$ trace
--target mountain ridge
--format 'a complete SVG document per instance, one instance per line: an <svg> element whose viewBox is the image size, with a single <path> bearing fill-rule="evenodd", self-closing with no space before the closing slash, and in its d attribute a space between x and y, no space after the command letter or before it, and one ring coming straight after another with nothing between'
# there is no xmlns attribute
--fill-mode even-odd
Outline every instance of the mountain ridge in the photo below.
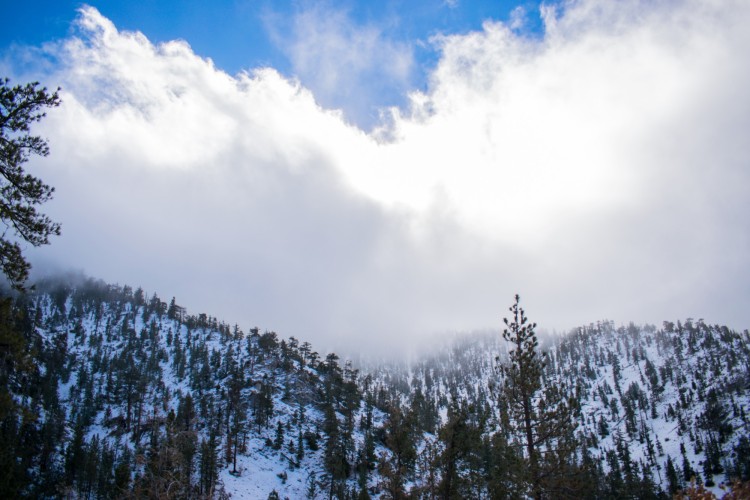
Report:
<svg viewBox="0 0 750 500"><path fill-rule="evenodd" d="M8 301L3 322L24 333L27 357L37 365L6 372L15 407L20 409L16 423L3 422L4 463L12 464L6 490L15 496L103 498L134 497L189 498L211 497L260 498L431 498L446 494L484 498L513 498L525 495L509 472L519 456L503 405L499 364L507 361L507 348L499 335L460 336L452 345L406 364L355 367L332 352L322 357L309 343L253 328L246 333L207 314L190 315L173 300L168 303L141 290L90 279L40 281L35 292ZM747 480L750 473L750 426L746 409L750 400L750 334L690 319L657 327L598 322L549 339L543 378L545 388L567 388L575 397L575 464L579 498L616 498L627 492L646 499L663 497L687 486L693 478L719 494L718 484L734 477ZM451 452L450 434L459 432L465 442ZM450 474L456 474L452 485L444 486Z"/></svg>

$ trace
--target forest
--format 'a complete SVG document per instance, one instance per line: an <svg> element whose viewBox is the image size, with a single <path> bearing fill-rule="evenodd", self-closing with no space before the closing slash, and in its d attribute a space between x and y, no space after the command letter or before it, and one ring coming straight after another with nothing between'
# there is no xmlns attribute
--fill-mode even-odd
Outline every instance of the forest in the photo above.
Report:
<svg viewBox="0 0 750 500"><path fill-rule="evenodd" d="M25 293L5 289L0 307L0 498L255 498L426 499L579 498L702 498L699 494L744 498L750 478L750 423L747 415L750 385L750 334L700 320L666 321L659 327L602 321L556 336L539 336L517 297L506 313L502 332L464 335L409 362L348 361L333 353L319 353L309 342L253 327L247 331L206 314L190 314L173 299L166 301L143 290L70 275L42 280Z"/></svg>

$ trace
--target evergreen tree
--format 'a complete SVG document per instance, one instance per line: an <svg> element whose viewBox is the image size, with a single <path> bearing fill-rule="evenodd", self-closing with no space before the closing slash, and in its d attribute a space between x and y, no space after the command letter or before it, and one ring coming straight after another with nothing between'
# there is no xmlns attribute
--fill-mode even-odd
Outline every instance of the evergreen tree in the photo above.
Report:
<svg viewBox="0 0 750 500"><path fill-rule="evenodd" d="M229 426L227 434L233 446L229 447L229 456L230 460L233 465L232 473L237 473L236 465L238 452L242 446L241 439L246 429L247 402L242 392L244 384L244 376L243 371L238 362L230 357L231 361L229 371L230 376L227 401L228 405L227 411Z"/></svg>
<svg viewBox="0 0 750 500"><path fill-rule="evenodd" d="M487 459L488 490L491 498L498 499L519 499L524 497L516 486L519 482L517 477L518 471L522 470L523 466L521 458L509 444L502 432L496 432L485 445L488 449Z"/></svg>
<svg viewBox="0 0 750 500"><path fill-rule="evenodd" d="M345 486L344 481L348 477L350 470L342 440L338 418L332 404L326 404L324 411L324 425L323 430L326 436L324 452L324 462L326 477L328 484L328 493L329 499L341 497Z"/></svg>
<svg viewBox="0 0 750 500"><path fill-rule="evenodd" d="M525 483L531 496L536 500L544 498L558 498L574 495L574 451L577 447L574 437L573 413L575 408L574 394L567 394L562 387L555 385L543 386L544 358L538 351L538 341L535 333L536 323L530 324L520 303L520 297L516 294L515 303L510 307L511 319L504 318L505 328L503 332L503 339L511 344L509 363L500 367L504 382L501 398L507 406L513 435L524 451L525 470L518 474L519 478L525 476Z"/></svg>
<svg viewBox="0 0 750 500"><path fill-rule="evenodd" d="M116 464L114 468L114 491L117 492L122 493L128 490L130 486L131 476L131 451L129 447L125 446L122 452L116 461Z"/></svg>
<svg viewBox="0 0 750 500"><path fill-rule="evenodd" d="M60 105L58 92L48 93L46 88L38 88L38 82L10 87L8 78L1 78L0 83L0 220L6 228L0 237L0 267L12 286L22 291L30 266L23 254L19 242L6 237L8 231L21 240L33 246L48 245L50 236L60 234L60 225L51 221L46 215L37 212L36 206L51 199L54 189L35 177L25 172L23 166L31 155L47 156L49 152L47 142L39 136L30 135L30 125L46 115L41 109Z"/></svg>
<svg viewBox="0 0 750 500"><path fill-rule="evenodd" d="M280 451L284 441L284 432L283 425L281 419L277 423L276 434L273 443L273 448Z"/></svg>
<svg viewBox="0 0 750 500"><path fill-rule="evenodd" d="M200 475L200 493L205 496L210 497L213 495L214 489L218 475L218 454L217 449L218 445L215 433L211 432L208 440L202 440L200 447L200 465L199 469Z"/></svg>
<svg viewBox="0 0 750 500"><path fill-rule="evenodd" d="M667 461L665 465L666 471L666 475L668 486L669 493L673 495L680 489L682 484L680 480L671 457L672 456L668 456Z"/></svg>
<svg viewBox="0 0 750 500"><path fill-rule="evenodd" d="M27 399L30 388L28 382L35 379L38 368L30 351L32 345L29 333L23 326L24 318L14 306L13 300L9 297L0 298L0 498L15 498L18 493L30 480L28 468L24 467L24 456L30 451L25 449L21 433L21 429L29 429L28 421L32 416L29 409L18 403L19 397Z"/></svg>
<svg viewBox="0 0 750 500"><path fill-rule="evenodd" d="M389 417L383 428L385 445L393 455L381 461L379 468L384 481L389 498L399 499L405 497L404 482L412 471L416 457L413 424L411 415L403 415L402 411L398 404L393 404L389 410Z"/></svg>
<svg viewBox="0 0 750 500"><path fill-rule="evenodd" d="M445 499L454 499L478 497L485 487L481 479L483 465L481 436L483 431L484 423L476 413L476 409L465 402L457 403L454 399L448 409L446 424L439 430L439 437L443 445L443 450L438 459L438 465L441 471L441 479L438 485L438 497Z"/></svg>

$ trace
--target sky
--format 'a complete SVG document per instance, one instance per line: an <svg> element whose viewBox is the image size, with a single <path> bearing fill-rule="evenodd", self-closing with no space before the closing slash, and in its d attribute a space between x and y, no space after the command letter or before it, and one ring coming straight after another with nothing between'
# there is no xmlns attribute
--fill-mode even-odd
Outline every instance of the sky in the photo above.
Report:
<svg viewBox="0 0 750 500"><path fill-rule="evenodd" d="M437 53L429 38L439 35L481 29L483 22L490 19L524 23L522 32L531 36L540 33L542 23L538 11L539 1L493 0L426 0L422 1L390 0L375 2L356 1L218 0L207 2L199 0L123 2L119 0L85 3L65 0L44 0L32 2L3 2L4 17L14 21L6 24L0 34L0 48L15 45L37 45L74 34L79 10L84 5L93 6L121 30L141 32L154 44L178 40L186 41L197 56L211 59L217 68L232 75L260 67L271 67L288 77L296 78L315 94L317 103L329 108L345 108L349 119L366 128L372 128L380 117L380 108L407 104L409 90L425 89L429 72L436 62Z"/></svg>
<svg viewBox="0 0 750 500"><path fill-rule="evenodd" d="M86 5L54 1L43 7L2 3L3 18L13 20L0 35L0 71L16 82L37 80L60 90L63 103L34 128L49 140L51 155L30 161L28 169L56 188L55 198L43 207L64 231L50 246L28 250L37 269L78 269L105 281L138 286L167 300L173 296L192 313L205 312L246 329L255 326L313 342L323 352L400 353L429 344L445 333L500 327L516 292L530 317L546 330L561 331L600 320L643 323L692 318L745 330L750 325L750 171L748 164L750 121L750 4L744 1L676 0L603 2L592 0L540 3L444 1L310 2L103 2Z"/></svg>

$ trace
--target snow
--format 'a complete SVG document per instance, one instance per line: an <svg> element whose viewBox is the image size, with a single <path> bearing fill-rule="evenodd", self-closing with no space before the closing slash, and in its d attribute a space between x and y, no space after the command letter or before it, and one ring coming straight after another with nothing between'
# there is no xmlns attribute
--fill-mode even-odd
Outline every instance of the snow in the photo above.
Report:
<svg viewBox="0 0 750 500"><path fill-rule="evenodd" d="M731 403L746 410L750 407L750 397L745 386L731 394L723 390L744 375L748 365L748 335L732 334L719 339L723 330L688 321L680 331L669 332L651 327L619 327L605 322L544 343L550 345L550 364L545 383L582 387L580 435L596 436L596 444L588 450L607 470L606 452L617 449L617 439L621 439L634 462L644 464L656 483L667 488L665 464L669 456L677 467L682 464L682 449L692 468L703 478L705 453L697 444L703 433L701 419L706 410L709 391L716 390L734 432L722 446L722 457L728 457L738 435L748 435L748 420L731 412ZM124 347L127 333L137 336L156 328L155 345L144 344L146 352L164 350L168 359L160 359L161 383L147 388L143 411L162 419L171 411L176 412L180 396L193 392L188 370L179 379L172 364L174 347L165 344L168 334L185 346L189 332L186 325L163 314L144 317L144 308L123 304L104 303L98 322L93 311L85 312L78 330L74 319L52 319L60 313L50 297L40 293L36 303L43 317L36 330L51 347L56 336L63 335L70 360L76 357L68 379L58 384L58 396L67 409L67 435L72 436L81 400L78 377L82 367L95 381L95 398L107 391L107 373L94 370L95 336L103 337L101 351L111 357ZM248 431L246 451L238 454L236 474L231 463L220 468L219 483L233 499L266 499L274 489L283 498L306 498L310 483L323 475L323 445L316 451L305 449L303 461L296 467L287 455L286 443L301 431L317 432L324 419L315 400L302 403L282 399L286 382L298 382L304 373L319 384L323 376L312 367L293 360L289 371L282 370L274 360L258 363L251 375L253 382L266 378L273 386L274 413L267 427ZM408 366L395 364L369 367L372 391L385 387L408 405L416 387L437 404L438 419L445 423L451 392L459 399L473 400L482 395L492 404L495 424L499 420L494 400L500 381L496 358L507 359L507 347L498 334L458 339L453 345L414 360ZM212 327L201 326L190 331L192 343L204 344L210 358L225 359L231 350L241 364L247 359L245 340L229 339ZM120 432L105 421L105 412L101 409L85 432L88 441L95 435L111 444L121 444ZM628 389L646 394L646 407L635 409L636 430L628 432L624 405ZM277 423L291 428L280 451L267 446L267 440L274 440ZM218 401L227 385L227 377L212 372L212 388L208 391ZM647 359L652 363L658 376L659 387L652 388L646 374ZM424 434L417 441L419 451L437 442L436 435ZM373 409L373 427L382 427L388 418L382 410ZM306 421L301 429L290 422L300 407L304 410ZM125 414L125 408L106 404L112 419ZM719 484L727 479L724 473L714 475L713 492L720 496ZM361 431L355 428L353 439L358 448L365 442ZM353 420L359 422L366 409L362 400ZM651 401L654 388L660 390L652 418ZM597 424L603 418L610 431L603 437ZM734 352L741 360L730 367L727 352ZM258 391L253 383L242 389L245 397ZM376 456L390 454L381 443L376 443ZM70 296L63 306L68 315L75 306ZM676 414L670 416L670 409L681 414L686 431L682 431ZM126 435L124 440L131 447L141 441ZM374 470L369 485L378 484L377 474ZM648 451L647 440L655 447L654 458ZM614 399L619 410L615 412L609 402ZM197 425L203 439L207 431ZM620 366L617 378L613 362ZM360 388L365 375L359 374ZM419 484L418 477L408 484Z"/></svg>

